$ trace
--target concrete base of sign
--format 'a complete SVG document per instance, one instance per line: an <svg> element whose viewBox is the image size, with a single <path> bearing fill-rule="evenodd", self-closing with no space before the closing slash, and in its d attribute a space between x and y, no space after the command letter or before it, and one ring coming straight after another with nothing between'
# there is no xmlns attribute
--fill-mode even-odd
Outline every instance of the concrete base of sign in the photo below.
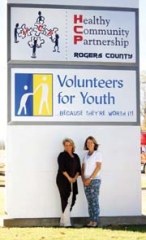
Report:
<svg viewBox="0 0 146 240"><path fill-rule="evenodd" d="M16 219L8 219L4 217L1 221L2 226L7 227L59 227L59 218L42 218ZM100 217L100 220L99 227L115 226L120 225L146 225L146 216L144 215L140 215L142 216L135 216L109 217ZM77 218L72 218L72 223L74 227L79 228L85 227L87 222L88 222L88 218L79 217Z"/></svg>

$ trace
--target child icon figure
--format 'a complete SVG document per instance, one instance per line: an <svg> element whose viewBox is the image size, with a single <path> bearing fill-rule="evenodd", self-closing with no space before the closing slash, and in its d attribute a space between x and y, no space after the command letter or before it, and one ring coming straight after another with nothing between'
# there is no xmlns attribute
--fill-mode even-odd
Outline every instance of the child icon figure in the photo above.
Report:
<svg viewBox="0 0 146 240"><path fill-rule="evenodd" d="M20 115L23 109L24 109L24 115L27 115L27 111L26 104L27 101L29 96L33 95L33 93L24 93L21 98L20 103L19 109L18 110L17 115ZM24 87L24 90L27 90L28 88L28 87L26 84Z"/></svg>

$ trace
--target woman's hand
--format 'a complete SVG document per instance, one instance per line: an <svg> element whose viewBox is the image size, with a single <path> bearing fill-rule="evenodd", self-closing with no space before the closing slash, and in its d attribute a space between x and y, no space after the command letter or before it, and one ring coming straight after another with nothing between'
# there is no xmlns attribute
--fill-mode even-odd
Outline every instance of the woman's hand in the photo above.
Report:
<svg viewBox="0 0 146 240"><path fill-rule="evenodd" d="M76 182L79 175L79 173L78 171L72 179L73 183Z"/></svg>
<svg viewBox="0 0 146 240"><path fill-rule="evenodd" d="M91 179L89 177L87 180L86 178L83 182L84 186L89 186L91 182Z"/></svg>
<svg viewBox="0 0 146 240"><path fill-rule="evenodd" d="M67 178L70 183L72 183L76 182L77 179L79 175L79 172L77 172L75 176L73 178L69 176L70 175L66 172L63 172L63 175Z"/></svg>
<svg viewBox="0 0 146 240"><path fill-rule="evenodd" d="M74 182L74 178L70 177L68 173L67 172L63 172L63 175L67 178L70 183L73 183Z"/></svg>
<svg viewBox="0 0 146 240"><path fill-rule="evenodd" d="M74 183L76 181L75 178L69 177L68 179L70 183Z"/></svg>

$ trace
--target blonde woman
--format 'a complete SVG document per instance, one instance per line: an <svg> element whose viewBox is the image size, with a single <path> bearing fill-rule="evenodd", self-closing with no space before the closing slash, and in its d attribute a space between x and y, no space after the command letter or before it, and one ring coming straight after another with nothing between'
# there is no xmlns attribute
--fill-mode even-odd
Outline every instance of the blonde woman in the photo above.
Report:
<svg viewBox="0 0 146 240"><path fill-rule="evenodd" d="M75 148L75 147L74 143L72 139L68 138L64 139L62 143L63 143L64 151L59 154L58 159L58 171L56 181L60 195L61 201L62 215L60 221L60 226L68 227L71 226L70 213L74 204L76 200L76 196L78 193L77 179L78 177L81 173L81 169L79 156L75 153L74 154Z"/></svg>

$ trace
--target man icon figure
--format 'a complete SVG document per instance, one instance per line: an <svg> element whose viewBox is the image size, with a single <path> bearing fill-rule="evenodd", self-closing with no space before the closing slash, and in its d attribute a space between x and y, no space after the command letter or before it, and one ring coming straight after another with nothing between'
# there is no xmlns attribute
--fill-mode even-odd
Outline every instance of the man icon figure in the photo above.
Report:
<svg viewBox="0 0 146 240"><path fill-rule="evenodd" d="M36 54L37 44L37 38L34 38L32 48L32 58L36 58Z"/></svg>
<svg viewBox="0 0 146 240"><path fill-rule="evenodd" d="M47 83L44 82L48 79L47 78L46 76L43 76L42 81L45 81L43 82L37 86L37 87L34 92L34 95L41 87L42 92L41 90L41 96L39 108L39 114L41 115L43 110L43 106L45 105L48 115L49 113L48 99L49 93L49 88Z"/></svg>
<svg viewBox="0 0 146 240"><path fill-rule="evenodd" d="M18 35L19 23L16 23L14 30L14 42L16 43L20 42L18 40Z"/></svg>
<svg viewBox="0 0 146 240"><path fill-rule="evenodd" d="M55 36L54 34L54 39L51 34L50 40L51 38L51 40L54 44L54 48L53 52L60 52L59 49L59 34L57 33L58 29L59 28L55 28L53 29Z"/></svg>
<svg viewBox="0 0 146 240"><path fill-rule="evenodd" d="M27 115L27 111L26 104L27 101L29 96L33 95L33 93L27 93L29 92L25 93L24 93L21 98L20 101L20 105L18 110L17 115L20 115L22 111L23 109L24 111L24 115ZM27 90L28 88L28 87L26 84L24 87L24 90Z"/></svg>

